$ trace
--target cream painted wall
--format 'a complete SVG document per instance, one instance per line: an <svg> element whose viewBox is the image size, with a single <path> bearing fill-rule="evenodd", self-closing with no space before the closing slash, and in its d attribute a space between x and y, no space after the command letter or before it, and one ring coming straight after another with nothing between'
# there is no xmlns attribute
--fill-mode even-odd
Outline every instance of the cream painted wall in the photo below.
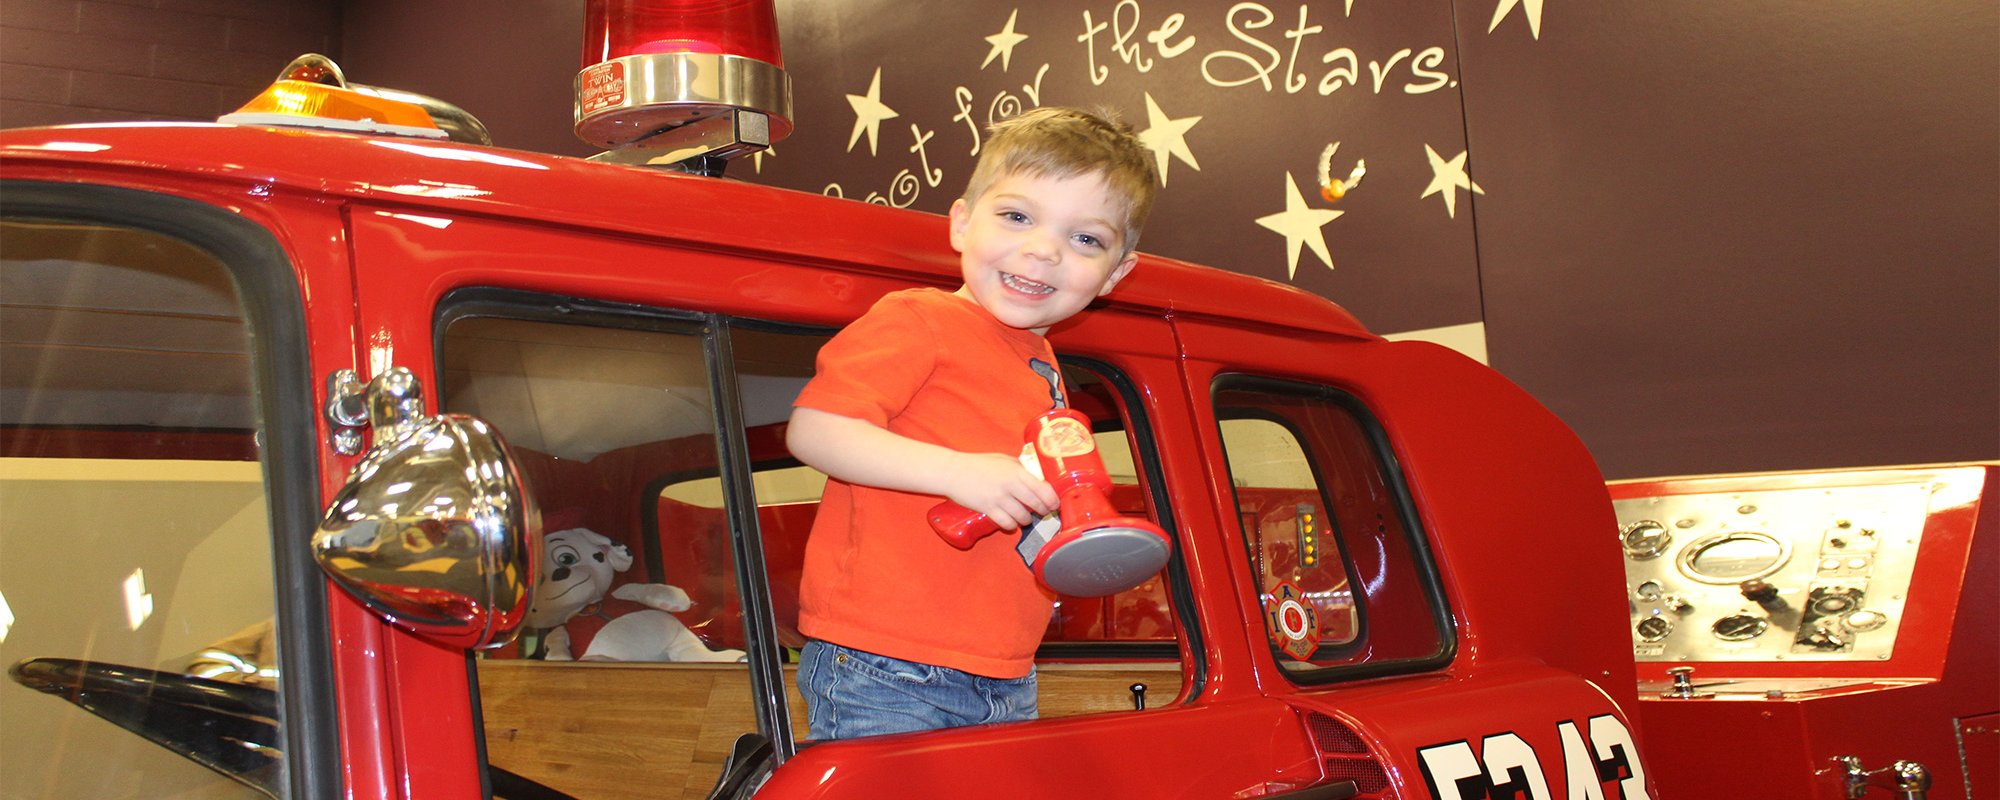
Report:
<svg viewBox="0 0 2000 800"><path fill-rule="evenodd" d="M273 567L259 463L251 462L160 461L0 458L0 591L13 618L0 637L0 660L10 665L34 657L76 658L179 671L196 650L273 615ZM0 797L185 798L242 797L248 789L62 701L9 682L0 686L0 750L9 754L6 768L0 771ZM134 628L126 584L140 573L151 611Z"/></svg>

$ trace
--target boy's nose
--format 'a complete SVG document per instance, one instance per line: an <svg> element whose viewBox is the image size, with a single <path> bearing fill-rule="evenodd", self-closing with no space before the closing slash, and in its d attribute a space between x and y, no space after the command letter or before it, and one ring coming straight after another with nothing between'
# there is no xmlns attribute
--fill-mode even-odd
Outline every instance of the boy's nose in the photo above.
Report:
<svg viewBox="0 0 2000 800"><path fill-rule="evenodd" d="M1026 254L1045 261L1054 262L1060 259L1062 250L1060 238L1051 235L1038 234L1030 236L1027 244L1024 249Z"/></svg>

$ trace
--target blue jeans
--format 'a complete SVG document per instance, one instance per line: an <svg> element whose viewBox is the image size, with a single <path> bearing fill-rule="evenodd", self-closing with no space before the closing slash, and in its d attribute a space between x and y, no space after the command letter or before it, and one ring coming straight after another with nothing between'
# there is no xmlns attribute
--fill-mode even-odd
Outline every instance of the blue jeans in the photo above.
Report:
<svg viewBox="0 0 2000 800"><path fill-rule="evenodd" d="M820 740L839 739L1038 718L1036 677L1033 673L1017 679L988 678L949 668L896 659L813 639L801 652L798 684L807 704L811 739Z"/></svg>

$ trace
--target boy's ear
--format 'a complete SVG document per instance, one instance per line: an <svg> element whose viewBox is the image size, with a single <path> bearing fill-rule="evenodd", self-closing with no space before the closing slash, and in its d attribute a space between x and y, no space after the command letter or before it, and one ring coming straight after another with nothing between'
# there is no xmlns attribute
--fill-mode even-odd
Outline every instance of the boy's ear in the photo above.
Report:
<svg viewBox="0 0 2000 800"><path fill-rule="evenodd" d="M1098 294L1100 298L1107 294L1136 267L1137 253L1132 252L1126 254L1110 273Z"/></svg>
<svg viewBox="0 0 2000 800"><path fill-rule="evenodd" d="M963 239L970 217L969 207L964 199L960 199L954 201L950 208L949 213L950 243L954 251L960 252L964 251Z"/></svg>

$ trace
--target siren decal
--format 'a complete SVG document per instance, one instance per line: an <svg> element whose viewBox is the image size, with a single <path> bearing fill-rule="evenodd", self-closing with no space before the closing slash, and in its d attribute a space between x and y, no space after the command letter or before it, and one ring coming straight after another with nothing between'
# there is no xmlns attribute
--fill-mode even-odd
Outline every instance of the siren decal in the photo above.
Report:
<svg viewBox="0 0 2000 800"><path fill-rule="evenodd" d="M1565 796L1560 799L1553 794L1538 755L1526 740L1511 730L1484 736L1476 753L1469 740L1460 740L1419 748L1418 755L1430 799L1439 800L1651 800L1631 734L1622 721L1609 714L1588 718L1589 739L1587 743L1574 720L1564 720L1556 724L1562 749Z"/></svg>

